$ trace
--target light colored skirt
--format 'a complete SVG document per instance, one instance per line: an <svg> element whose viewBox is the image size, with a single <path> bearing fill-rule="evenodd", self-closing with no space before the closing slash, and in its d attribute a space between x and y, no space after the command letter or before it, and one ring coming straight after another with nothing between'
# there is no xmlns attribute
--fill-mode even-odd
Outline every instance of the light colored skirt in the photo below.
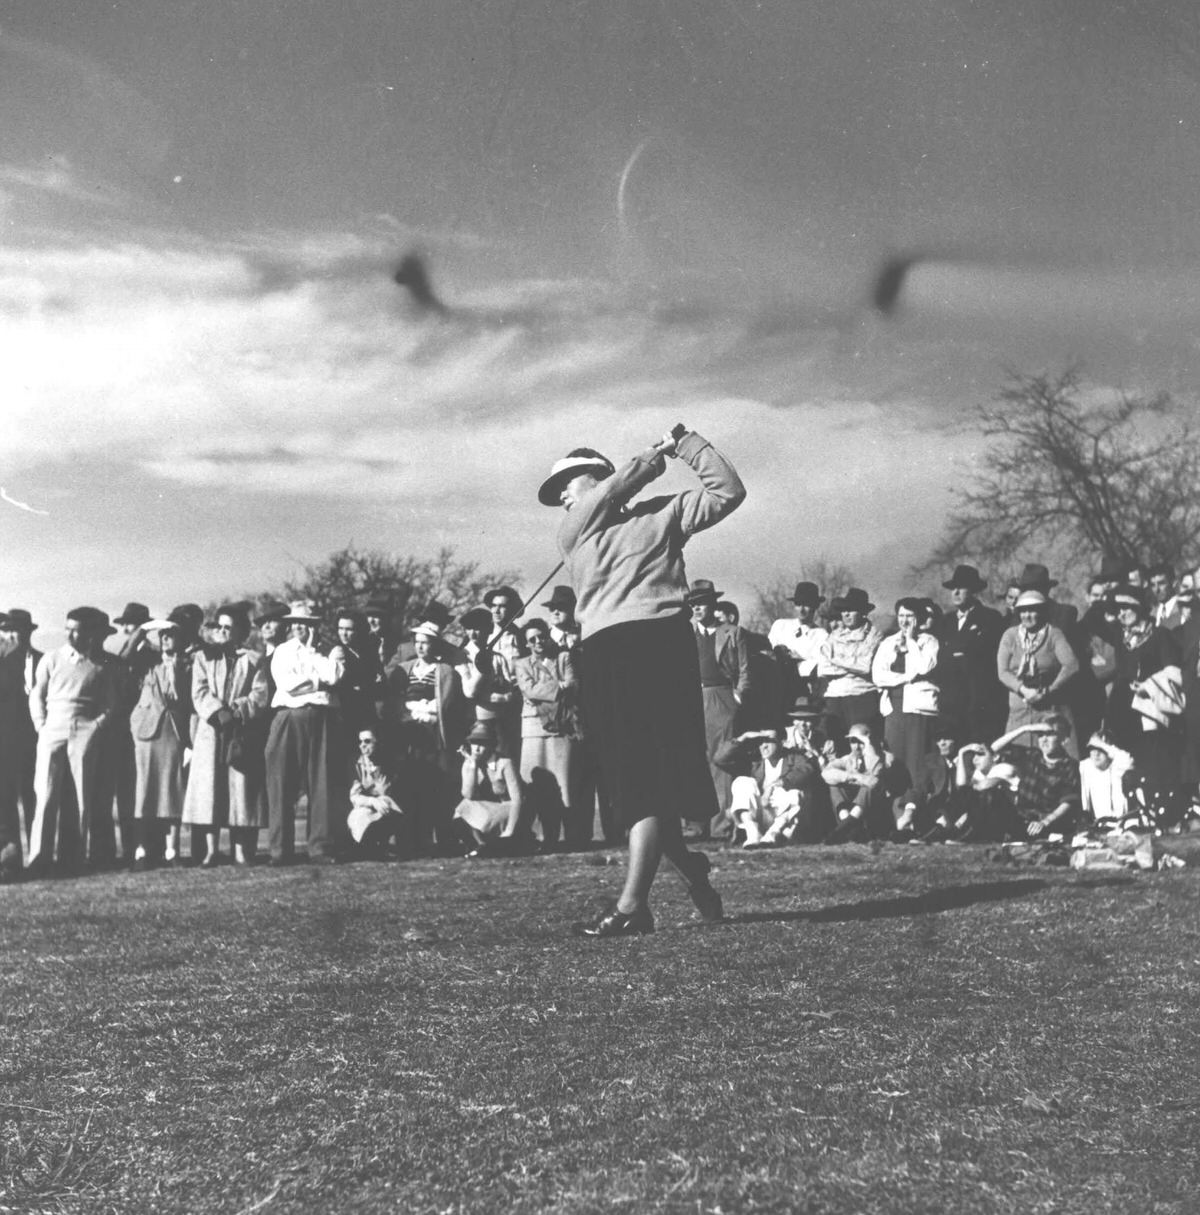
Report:
<svg viewBox="0 0 1200 1215"><path fill-rule="evenodd" d="M463 821L474 830L485 836L501 834L508 823L512 808L512 801L491 801L476 799L462 799L455 810L453 817Z"/></svg>
<svg viewBox="0 0 1200 1215"><path fill-rule="evenodd" d="M136 774L136 788L133 811L134 819L159 820L179 820L185 795L184 745L172 730L164 724L156 738L150 740L134 739L133 743Z"/></svg>

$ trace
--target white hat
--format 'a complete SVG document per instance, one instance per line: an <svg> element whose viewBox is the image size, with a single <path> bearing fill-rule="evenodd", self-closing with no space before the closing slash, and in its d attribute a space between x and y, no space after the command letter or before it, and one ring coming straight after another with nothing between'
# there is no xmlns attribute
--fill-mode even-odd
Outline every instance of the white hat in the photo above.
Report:
<svg viewBox="0 0 1200 1215"><path fill-rule="evenodd" d="M428 620L418 623L413 629L413 634L417 637L426 637L430 639L439 639L442 634L442 627L436 622Z"/></svg>
<svg viewBox="0 0 1200 1215"><path fill-rule="evenodd" d="M180 628L179 622L173 620L162 618L164 619L153 619L146 622L142 625L143 630L147 632L154 631L164 631L173 630L178 631Z"/></svg>
<svg viewBox="0 0 1200 1215"><path fill-rule="evenodd" d="M1042 607L1047 604L1046 596L1037 590L1029 589L1022 592L1017 599L1014 606L1018 612L1023 608Z"/></svg>
<svg viewBox="0 0 1200 1215"><path fill-rule="evenodd" d="M316 609L315 601L310 599L294 601L289 605L288 613L282 617L283 622L290 623L317 624L321 623L321 618Z"/></svg>
<svg viewBox="0 0 1200 1215"><path fill-rule="evenodd" d="M590 471L606 476L612 475L615 470L611 462L602 456L569 456L555 462L548 477L544 480L538 491L538 499L541 504L548 506L560 506L562 489L575 477Z"/></svg>

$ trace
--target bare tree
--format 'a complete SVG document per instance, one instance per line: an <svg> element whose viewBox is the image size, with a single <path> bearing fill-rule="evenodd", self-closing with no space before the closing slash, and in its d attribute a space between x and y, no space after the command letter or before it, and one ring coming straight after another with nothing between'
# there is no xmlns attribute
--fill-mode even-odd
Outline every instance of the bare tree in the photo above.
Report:
<svg viewBox="0 0 1200 1215"><path fill-rule="evenodd" d="M797 581L810 581L816 584L826 601L822 608L827 611L831 599L856 583L857 575L848 567L821 554L802 563L797 570L789 574L779 573L766 586L755 586L756 603L746 627L765 632L774 620L793 616L792 599Z"/></svg>
<svg viewBox="0 0 1200 1215"><path fill-rule="evenodd" d="M415 624L421 611L433 600L443 604L454 617L480 602L487 589L504 583L519 587L519 575L512 570L482 571L477 562L457 562L452 548L442 548L433 559L398 555L376 550L362 550L351 545L304 569L302 575L285 583L281 588L244 597L259 611L271 600L314 599L318 611L326 616L342 607L361 607L367 599L379 597L391 602L393 618L398 626L406 628Z"/></svg>
<svg viewBox="0 0 1200 1215"><path fill-rule="evenodd" d="M1056 563L1061 570L1078 573L1107 557L1130 562L1194 562L1200 530L1200 441L1190 416L1166 393L1148 397L1123 393L1110 404L1084 404L1078 370L1072 369L1057 376L1013 377L995 402L978 409L979 429L990 443L970 484L956 491L957 506L949 518L941 542L916 574L966 561L988 568L1014 567L1021 558Z"/></svg>

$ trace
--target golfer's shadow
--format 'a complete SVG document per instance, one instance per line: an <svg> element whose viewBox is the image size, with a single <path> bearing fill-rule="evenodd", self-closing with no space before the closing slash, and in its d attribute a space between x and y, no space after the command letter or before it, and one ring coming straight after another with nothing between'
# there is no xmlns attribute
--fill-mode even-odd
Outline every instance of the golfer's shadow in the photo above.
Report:
<svg viewBox="0 0 1200 1215"><path fill-rule="evenodd" d="M750 912L729 916L725 923L804 922L845 922L908 917L947 911L987 902L1026 897L1045 889L1049 884L1046 880L1029 878L933 888L916 895L866 900L812 909L801 909L777 912Z"/></svg>

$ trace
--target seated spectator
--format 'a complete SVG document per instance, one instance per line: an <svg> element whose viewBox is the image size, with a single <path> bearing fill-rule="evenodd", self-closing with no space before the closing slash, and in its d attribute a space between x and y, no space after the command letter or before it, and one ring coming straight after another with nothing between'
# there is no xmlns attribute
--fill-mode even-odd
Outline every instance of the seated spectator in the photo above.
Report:
<svg viewBox="0 0 1200 1215"><path fill-rule="evenodd" d="M1128 818L1130 811L1127 801L1125 785L1127 777L1133 767L1133 760L1130 754L1117 746L1104 734L1096 733L1088 741L1088 754L1079 764L1084 828L1111 828L1119 825Z"/></svg>
<svg viewBox="0 0 1200 1215"><path fill-rule="evenodd" d="M357 734L359 752L350 789L350 810L347 820L347 827L354 842L369 853L383 854L390 843L400 855L408 855L412 848L409 818L393 796L393 775L379 753L379 741L374 727L364 726Z"/></svg>
<svg viewBox="0 0 1200 1215"><path fill-rule="evenodd" d="M1079 816L1082 801L1078 766L1066 751L1066 743L1071 734L1071 723L1065 715L1057 714L1043 721L1020 725L996 741L992 749L1001 760L1012 763L1018 778L1012 834L1017 838L1037 839L1055 836L1066 837L1073 831ZM1022 736L1033 736L1037 750L1012 745Z"/></svg>
<svg viewBox="0 0 1200 1215"><path fill-rule="evenodd" d="M884 748L876 730L864 723L855 723L847 729L846 739L850 753L828 761L822 771L822 778L831 789L836 823L828 842L862 842L868 839L890 838L894 830L893 802L911 786L911 777L906 768Z"/></svg>
<svg viewBox="0 0 1200 1215"><path fill-rule="evenodd" d="M816 760L808 754L784 749L783 732L775 729L746 731L725 745L717 760L733 774L731 810L735 841L741 840L747 848L790 842L816 843L828 833L832 824L828 800Z"/></svg>
<svg viewBox="0 0 1200 1215"><path fill-rule="evenodd" d="M461 800L453 812L455 824L472 857L483 856L490 852L529 843L522 819L523 793L513 759L496 754L496 735L491 723L477 722L468 734L461 751L463 758L461 773Z"/></svg>
<svg viewBox="0 0 1200 1215"><path fill-rule="evenodd" d="M952 726L940 722L933 732L934 747L926 753L916 770L913 785L897 802L895 836L899 843L927 835L939 823L948 829L951 816L958 817L952 808L956 789L956 774L957 736Z"/></svg>
<svg viewBox="0 0 1200 1215"><path fill-rule="evenodd" d="M930 842L956 840L963 842L997 842L1025 835L1015 815L1014 805L1019 779L1017 768L1011 763L999 760L990 746L980 743L968 743L960 749L955 761L954 794L924 837Z"/></svg>

